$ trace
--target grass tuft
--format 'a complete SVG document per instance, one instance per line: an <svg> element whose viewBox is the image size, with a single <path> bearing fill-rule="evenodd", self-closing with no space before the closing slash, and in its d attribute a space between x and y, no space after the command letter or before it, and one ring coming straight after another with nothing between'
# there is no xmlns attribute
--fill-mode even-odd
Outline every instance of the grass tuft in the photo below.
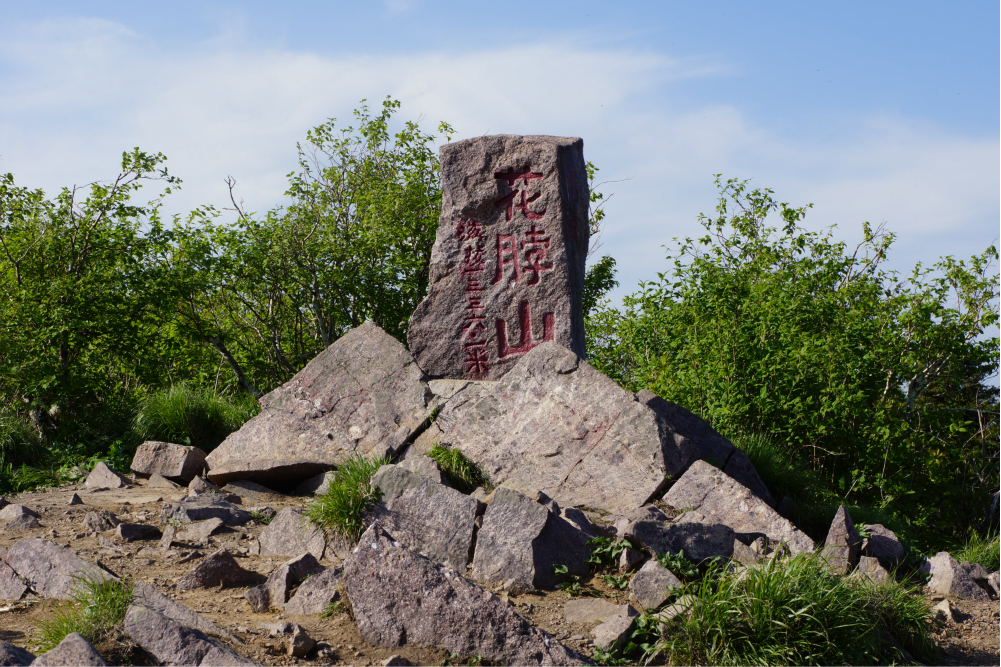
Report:
<svg viewBox="0 0 1001 667"><path fill-rule="evenodd" d="M258 402L249 394L242 394L232 397L221 396L209 390L194 388L178 383L167 389L153 393L144 402L133 423L134 432L143 440L159 440L198 447L207 452L215 448L231 433L237 430L260 410Z"/></svg>
<svg viewBox="0 0 1001 667"><path fill-rule="evenodd" d="M817 554L805 554L783 561L773 561L734 572L714 564L702 579L686 584L678 593L695 597L689 612L665 620L660 640L646 646L649 655L660 651L670 664L706 664L719 665L882 664L903 660L889 635L918 658L929 654L933 647L927 633L931 616L929 603L914 589L893 581L875 584L861 578L832 576L824 569L822 559Z"/></svg>
<svg viewBox="0 0 1001 667"><path fill-rule="evenodd" d="M973 563L978 563L992 572L1001 569L1001 545L998 534L994 534L993 538L985 538L972 529L965 544L952 555L960 562L967 561Z"/></svg>
<svg viewBox="0 0 1001 667"><path fill-rule="evenodd" d="M91 574L81 576L74 575L75 584L71 601L61 602L52 609L49 616L36 621L36 644L38 652L45 652L55 647L70 633L77 632L92 644L97 644L110 635L121 625L132 599L133 589L131 581L125 580L116 581L103 579Z"/></svg>
<svg viewBox="0 0 1001 667"><path fill-rule="evenodd" d="M16 468L26 465L35 465L49 457L48 453L35 429L23 419L13 415L0 413L0 468Z"/></svg>
<svg viewBox="0 0 1001 667"><path fill-rule="evenodd" d="M317 496L308 506L305 512L306 520L328 533L333 532L355 543L364 529L363 520L364 513L378 500L378 492L371 488L370 481L373 474L383 465L390 463L386 457L370 460L356 454L340 463L325 493Z"/></svg>
<svg viewBox="0 0 1001 667"><path fill-rule="evenodd" d="M470 493L478 487L482 486L488 491L492 490L493 486L488 478L477 465L462 454L459 450L444 447L437 443L425 454L440 465L445 476L453 487L466 494Z"/></svg>

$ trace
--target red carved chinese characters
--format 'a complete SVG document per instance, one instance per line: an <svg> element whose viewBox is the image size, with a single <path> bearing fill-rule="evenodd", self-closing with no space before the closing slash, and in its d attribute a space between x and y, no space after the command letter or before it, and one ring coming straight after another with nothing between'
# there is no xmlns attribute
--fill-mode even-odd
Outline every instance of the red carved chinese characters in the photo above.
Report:
<svg viewBox="0 0 1001 667"><path fill-rule="evenodd" d="M554 314L550 312L543 315L543 336L542 341L536 342L533 335L530 305L527 301L521 301L518 308L519 316L520 338L518 346L513 346L509 344L506 321L500 318L496 319L496 325L498 344L498 359L504 359L509 357L526 353L542 342L553 340L554 330Z"/></svg>
<svg viewBox="0 0 1001 667"><path fill-rule="evenodd" d="M503 172L495 172L495 179L505 180L512 191L495 202L495 208L506 208L506 221L511 222L515 209L520 210L527 220L540 220L545 216L546 208L539 212L529 211L528 204L534 202L540 197L540 192L527 197L527 190L532 180L542 179L544 174L531 171L527 166L520 170L510 168ZM524 189L514 189L518 181L523 181ZM515 204L515 200L520 194L520 203Z"/></svg>
<svg viewBox="0 0 1001 667"><path fill-rule="evenodd" d="M486 348L487 344L485 317L482 313L484 309L482 302L482 289L478 275L484 270L484 245L482 235L482 226L477 220L458 221L456 228L456 236L459 242L463 244L463 263L460 270L461 275L465 277L465 292L467 296L466 315L463 320L461 336L465 359L466 371L477 376L481 376L489 372L489 361Z"/></svg>

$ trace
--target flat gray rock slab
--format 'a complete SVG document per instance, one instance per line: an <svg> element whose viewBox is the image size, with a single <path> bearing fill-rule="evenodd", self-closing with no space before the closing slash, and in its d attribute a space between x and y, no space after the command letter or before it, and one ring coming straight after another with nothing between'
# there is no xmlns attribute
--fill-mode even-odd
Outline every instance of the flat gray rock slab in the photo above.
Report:
<svg viewBox="0 0 1001 667"><path fill-rule="evenodd" d="M658 608L668 601L673 594L672 589L680 589L683 583L669 570L654 560L650 560L633 576L628 585L630 598L636 602L639 608L644 610Z"/></svg>
<svg viewBox="0 0 1001 667"><path fill-rule="evenodd" d="M582 300L588 242L588 190L581 138L500 135L477 137L441 146L443 204L431 257L429 292L411 317L407 340L422 369L435 378L494 380L509 372L520 356L542 342L553 341L585 357Z"/></svg>
<svg viewBox="0 0 1001 667"><path fill-rule="evenodd" d="M104 461L97 463L88 476L84 484L86 488L91 489L103 488L108 489L126 488L131 484L127 479L110 468Z"/></svg>
<svg viewBox="0 0 1001 667"><path fill-rule="evenodd" d="M305 553L287 562L279 567L268 576L266 582L254 588L254 594L248 590L245 596L258 613L266 611L271 608L283 608L288 598L288 594L291 588L305 579L321 573L325 570L311 554Z"/></svg>
<svg viewBox="0 0 1001 667"><path fill-rule="evenodd" d="M461 655L478 655L510 665L577 665L585 663L586 659L562 645L548 634L533 627L515 612L514 608L491 593L471 583L450 568L435 564L397 542L375 522L363 534L355 551L344 565L344 584L361 637L370 643L390 647L411 644L442 649Z"/></svg>
<svg viewBox="0 0 1001 667"><path fill-rule="evenodd" d="M457 449L481 467L497 485L510 487L524 492L541 491L565 507L589 507L617 514L640 506L666 487L669 477L682 475L695 453L689 445L677 445L668 424L632 394L560 345L549 341L530 350L499 382L471 384L446 401L433 427L425 437Z"/></svg>
<svg viewBox="0 0 1001 667"><path fill-rule="evenodd" d="M863 540L861 550L864 555L877 558L889 565L894 565L903 561L906 553L905 549L896 536L894 532L879 524L863 526L867 536Z"/></svg>
<svg viewBox="0 0 1001 667"><path fill-rule="evenodd" d="M0 559L0 600L12 601L16 600L20 600L27 589L27 585L20 578L11 566L7 564L4 560Z"/></svg>
<svg viewBox="0 0 1001 667"><path fill-rule="evenodd" d="M263 556L276 556L295 557L305 552L311 553L318 561L323 558L326 544L326 540L322 532L308 523L303 514L298 509L286 508L277 514L268 526L264 529L251 549L252 553Z"/></svg>
<svg viewBox="0 0 1001 667"><path fill-rule="evenodd" d="M35 658L35 655L26 650L8 642L0 640L0 667L20 667L30 665Z"/></svg>
<svg viewBox="0 0 1001 667"><path fill-rule="evenodd" d="M147 481L146 488L155 488L167 490L178 490L182 488L181 485L170 480L157 473L152 473Z"/></svg>
<svg viewBox="0 0 1001 667"><path fill-rule="evenodd" d="M236 643L241 642L229 633L188 607L170 599L146 582L139 580L134 582L133 593L133 603L150 609L182 625L196 629L207 634L213 635L227 639Z"/></svg>
<svg viewBox="0 0 1001 667"><path fill-rule="evenodd" d="M176 533L172 536L171 541L175 541L191 543L202 545L208 544L208 537L225 524L221 518L212 518L201 521L196 521L186 525L184 529Z"/></svg>
<svg viewBox="0 0 1001 667"><path fill-rule="evenodd" d="M567 601L565 605L565 619L569 623L592 626L603 622L613 616L637 617L637 610L630 605L618 605L599 598L575 598Z"/></svg>
<svg viewBox="0 0 1001 667"><path fill-rule="evenodd" d="M204 469L206 453L197 447L154 441L145 441L137 449L130 467L139 476L146 477L156 474L178 483L187 484Z"/></svg>
<svg viewBox="0 0 1001 667"><path fill-rule="evenodd" d="M990 597L986 591L977 584L974 580L949 553L943 551L926 560L919 570L922 574L932 574L927 586L932 593L945 596L951 596L980 601L989 601Z"/></svg>
<svg viewBox="0 0 1001 667"><path fill-rule="evenodd" d="M173 519L182 523L188 523L216 518L222 520L224 524L231 526L241 525L250 520L250 513L234 504L212 494L201 494L188 497L180 501L172 503L165 503L161 509L161 524Z"/></svg>
<svg viewBox="0 0 1001 667"><path fill-rule="evenodd" d="M710 558L718 557L729 558L733 555L735 538L735 533L733 529L721 523L716 522L698 511L684 513L676 521L640 521L632 522L621 536L627 539L633 544L644 548L656 554L678 554L682 552L690 560L697 562Z"/></svg>
<svg viewBox="0 0 1001 667"><path fill-rule="evenodd" d="M293 596L285 605L285 613L290 614L322 614L330 604L341 600L342 569L338 567L332 567L303 581Z"/></svg>
<svg viewBox="0 0 1001 667"><path fill-rule="evenodd" d="M471 574L474 580L495 584L511 592L518 593L536 590L553 586L561 580L561 576L553 573L553 564L566 565L570 574L585 575L589 566L585 561L592 551L586 544L591 537L547 508L515 490L500 486L494 493L483 519L483 524L478 533Z"/></svg>
<svg viewBox="0 0 1001 667"><path fill-rule="evenodd" d="M92 563L86 562L68 550L50 541L35 537L30 537L18 541L11 546L5 558L8 564L29 586L38 596L44 598L71 599L73 591L78 584L74 577L90 577L100 581L115 580L114 576Z"/></svg>
<svg viewBox="0 0 1001 667"><path fill-rule="evenodd" d="M679 510L696 509L710 520L731 527L737 535L737 539L753 539L758 535L766 535L770 543L785 543L793 554L806 553L814 550L814 542L789 521L782 517L763 500L737 481L705 461L696 461L670 489L663 499L669 506Z"/></svg>
<svg viewBox="0 0 1001 667"><path fill-rule="evenodd" d="M600 647L610 652L622 646L629 639L633 619L625 616L612 616L592 630L595 645Z"/></svg>
<svg viewBox="0 0 1001 667"><path fill-rule="evenodd" d="M58 645L49 651L38 656L31 664L37 667L92 667L107 666L106 662L96 649L79 633L71 632Z"/></svg>
<svg viewBox="0 0 1001 667"><path fill-rule="evenodd" d="M216 666L220 667L259 664L254 662L200 631L183 625L151 609L133 603L127 611L123 624L124 631L140 646L155 657L160 664L174 666Z"/></svg>
<svg viewBox="0 0 1001 667"><path fill-rule="evenodd" d="M481 513L479 502L450 487L435 483L426 477L407 470L403 466L387 465L381 467L372 478L371 484L383 493L369 514L370 519L377 519L388 532L407 547L424 554L433 560L463 572L470 559L477 514Z"/></svg>
<svg viewBox="0 0 1001 667"><path fill-rule="evenodd" d="M208 477L218 485L241 478L264 484L295 484L328 470L352 454L373 457L393 454L423 423L429 411L427 402L430 397L423 373L405 347L373 323L367 323L348 332L318 355L288 382L260 399L262 411L224 441L207 456Z"/></svg>
<svg viewBox="0 0 1001 667"><path fill-rule="evenodd" d="M208 587L224 585L238 585L245 584L254 579L256 575L242 568L225 548L220 549L206 557L176 583L176 589L182 591L202 587Z"/></svg>
<svg viewBox="0 0 1001 667"><path fill-rule="evenodd" d="M681 406L666 400L645 389L637 393L637 399L654 409L672 427L674 438L680 447L683 443L694 448L697 453L697 457L714 463L728 475L741 483L770 506L774 507L776 503L745 454L698 416Z"/></svg>
<svg viewBox="0 0 1001 667"><path fill-rule="evenodd" d="M852 520L844 505L840 505L833 520L826 538L822 554L826 560L828 569L833 573L840 575L844 575L851 571L858 563L861 540Z"/></svg>

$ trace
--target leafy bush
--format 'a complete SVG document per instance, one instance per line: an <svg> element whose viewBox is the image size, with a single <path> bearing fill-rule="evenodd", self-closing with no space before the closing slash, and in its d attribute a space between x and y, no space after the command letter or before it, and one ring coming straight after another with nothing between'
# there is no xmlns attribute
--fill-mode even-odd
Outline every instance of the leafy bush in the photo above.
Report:
<svg viewBox="0 0 1001 667"><path fill-rule="evenodd" d="M125 580L115 581L91 575L74 576L75 583L71 601L62 602L52 609L49 616L35 622L38 633L36 641L38 651L49 651L57 645L70 633L77 632L92 644L97 644L115 630L122 622L132 599L133 589L131 581Z"/></svg>
<svg viewBox="0 0 1001 667"><path fill-rule="evenodd" d="M357 542L364 527L363 522L364 513L378 500L378 492L372 489L370 482L371 477L380 467L389 463L388 457L369 460L360 455L354 455L341 462L325 493L318 496L306 507L305 516L310 523L327 532L333 532L352 542Z"/></svg>
<svg viewBox="0 0 1001 667"><path fill-rule="evenodd" d="M231 433L237 430L248 420L259 412L260 408L255 398L247 394L238 394L233 397L223 397L209 390L190 387L184 384L177 384L168 389L151 394L145 401L134 421L133 426L136 435L143 440L158 440L193 446L207 452L212 450Z"/></svg>
<svg viewBox="0 0 1001 667"><path fill-rule="evenodd" d="M478 487L483 486L488 490L492 489L492 485L487 477L477 465L462 454L459 450L447 448L436 444L425 454L439 463L445 476L453 487L464 493L470 493Z"/></svg>
<svg viewBox="0 0 1001 667"><path fill-rule="evenodd" d="M716 179L720 194L715 214L699 217L707 233L701 238L685 238L667 252L672 267L625 299L621 310L598 305L588 318L589 362L633 391L648 389L695 412L726 436L748 431L763 434L783 449L786 459L805 464L829 492L848 502L877 506L904 518L930 541L965 532L967 526L984 521L999 483L998 390L989 380L998 370L998 302L997 249L993 246L964 262L948 257L903 276L883 268L894 235L865 223L862 243L852 249L832 239L831 232L811 232L800 226L808 207L795 208L775 200L770 189L750 189L745 181ZM792 484L794 469L779 475Z"/></svg>
<svg viewBox="0 0 1001 667"><path fill-rule="evenodd" d="M822 559L815 554L805 554L783 561L771 561L735 572L716 565L700 580L687 583L677 593L692 596L689 612L661 621L665 623L660 639L646 645L648 655L660 651L670 664L751 665L845 664L850 665L884 664L902 659L887 635L892 635L904 648L919 657L928 655L932 647L927 631L931 615L929 602L918 595L919 591L892 581L876 585L861 578L833 576L825 570Z"/></svg>

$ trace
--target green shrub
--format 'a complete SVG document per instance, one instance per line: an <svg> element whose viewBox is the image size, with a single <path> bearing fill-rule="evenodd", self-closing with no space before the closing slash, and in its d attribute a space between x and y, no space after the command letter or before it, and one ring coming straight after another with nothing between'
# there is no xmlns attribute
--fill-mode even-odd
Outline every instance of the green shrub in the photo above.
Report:
<svg viewBox="0 0 1001 667"><path fill-rule="evenodd" d="M453 487L464 493L470 493L478 487L482 486L489 490L493 489L489 479L476 464L463 455L459 450L445 447L435 443L426 455L439 463L445 476Z"/></svg>
<svg viewBox="0 0 1001 667"><path fill-rule="evenodd" d="M968 538L964 545L954 553L954 557L961 562L966 561L979 564L991 571L1001 570L1001 545L998 533L994 533L993 538L984 538L975 531L971 530Z"/></svg>
<svg viewBox="0 0 1001 667"><path fill-rule="evenodd" d="M248 394L241 394L231 397L222 396L209 390L194 388L179 383L166 390L155 392L146 399L134 421L133 426L136 435L144 440L159 440L194 446L208 452L215 448L226 436L240 428L244 423L259 412L260 408L256 400Z"/></svg>
<svg viewBox="0 0 1001 667"><path fill-rule="evenodd" d="M333 532L355 543L363 530L363 515L378 500L378 492L371 488L370 481L373 474L383 465L389 463L389 459L382 457L371 461L359 455L354 455L341 462L325 493L316 497L306 509L305 516L308 521L326 532Z"/></svg>
<svg viewBox="0 0 1001 667"><path fill-rule="evenodd" d="M890 641L888 633L917 658L928 655L933 647L927 634L931 605L915 589L893 581L877 584L858 578L829 575L817 554L804 554L785 561L772 561L736 572L715 565L701 580L685 584L678 593L694 596L689 613L666 619L660 640L647 645L647 653L661 651L670 664L748 665L753 664L786 665L817 664L869 665L900 661L901 657Z"/></svg>
<svg viewBox="0 0 1001 667"><path fill-rule="evenodd" d="M47 459L48 454L37 432L24 420L14 415L0 413L0 467L12 466L19 467L26 464L31 465L37 465Z"/></svg>
<svg viewBox="0 0 1001 667"><path fill-rule="evenodd" d="M74 576L75 584L71 601L62 602L52 609L48 617L35 622L38 633L36 641L38 651L42 652L50 650L60 643L68 634L75 632L80 634L92 644L96 644L115 631L122 622L132 599L133 591L132 582L127 580L114 581L109 579L101 579L94 575Z"/></svg>

